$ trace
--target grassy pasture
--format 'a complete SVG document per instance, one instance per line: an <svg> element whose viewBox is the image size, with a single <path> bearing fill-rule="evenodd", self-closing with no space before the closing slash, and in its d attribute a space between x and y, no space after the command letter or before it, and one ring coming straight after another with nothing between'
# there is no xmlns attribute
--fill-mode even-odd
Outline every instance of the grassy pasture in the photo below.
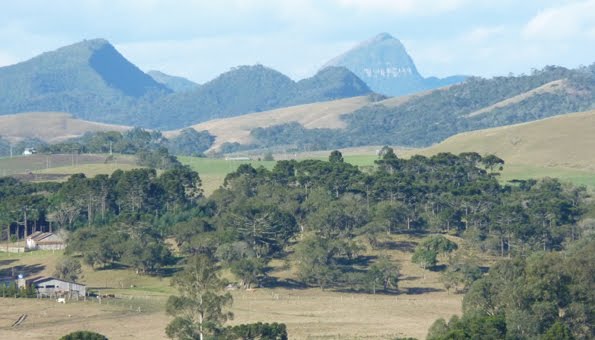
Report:
<svg viewBox="0 0 595 340"><path fill-rule="evenodd" d="M87 121L81 119L75 118L69 113L55 112L27 112L18 114L4 115L0 116L0 135L12 142L18 141L28 137L34 137L49 142L56 142L80 136L87 132L104 131L117 131L124 132L131 127Z"/></svg>
<svg viewBox="0 0 595 340"><path fill-rule="evenodd" d="M85 170L85 166L100 166L104 165L118 168L136 164L135 156L121 155L116 155L114 161L106 162L108 155L104 154L61 154L47 155L38 154L27 156L21 156L10 158L0 158L0 176L37 172L43 173L70 174L77 173L76 169L79 168Z"/></svg>
<svg viewBox="0 0 595 340"><path fill-rule="evenodd" d="M194 170L198 172L202 181L202 185L206 195L209 195L223 184L225 176L229 173L234 171L242 164L250 164L256 168L263 166L268 169L272 169L276 162L274 161L230 161L221 159L190 157L177 157L184 164L189 166Z"/></svg>
<svg viewBox="0 0 595 340"><path fill-rule="evenodd" d="M251 292L240 290L232 291L234 298L233 311L236 317L230 324L254 322L283 322L287 324L291 339L386 339L409 336L423 339L428 328L435 319L461 313L461 295L447 294L439 280L440 273L424 271L410 262L412 250L420 237L414 236L396 235L388 239L394 246L384 252L401 265L400 293L396 295L358 293L281 285L283 288L261 288ZM62 305L50 300L22 299L0 299L3 307L0 311L0 338L54 339L71 331L85 329L96 331L106 335L111 339L165 339L164 329L170 319L164 312L165 301L174 290L169 284L169 278L136 275L133 271L124 269L93 270L84 265L83 281L93 290L106 294L116 294L117 299L104 299L100 305L95 299ZM12 254L0 253L0 272L8 271L12 266L19 266L21 271L43 275L51 275L56 262L62 256L62 252L40 251L22 254ZM271 275L283 283L296 276L292 268L287 268L280 260L272 263ZM15 329L9 326L22 314L28 314L28 319ZM379 251L368 251L365 255L376 256Z"/></svg>
<svg viewBox="0 0 595 340"><path fill-rule="evenodd" d="M352 112L370 103L369 96L360 96L357 97L300 105L261 112L257 112L229 118L217 119L191 126L198 131L207 130L216 137L215 142L211 149L216 149L226 142L239 142L243 144L251 142L250 131L255 128L260 127L268 127L274 125L292 122L297 122L308 128L344 128L345 122L340 119L340 115ZM170 131L165 133L166 137L175 136L179 131Z"/></svg>

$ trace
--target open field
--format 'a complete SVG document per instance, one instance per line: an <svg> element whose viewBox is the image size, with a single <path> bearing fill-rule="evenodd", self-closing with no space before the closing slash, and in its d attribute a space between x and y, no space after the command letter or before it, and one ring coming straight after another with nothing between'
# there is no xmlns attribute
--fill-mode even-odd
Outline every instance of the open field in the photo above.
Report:
<svg viewBox="0 0 595 340"><path fill-rule="evenodd" d="M532 122L458 134L430 148L421 150L422 153L457 152L475 151L481 154L495 154L510 164L522 164L540 167L557 167L595 171L595 111L568 114Z"/></svg>
<svg viewBox="0 0 595 340"><path fill-rule="evenodd" d="M447 294L439 281L439 273L424 271L410 262L411 252L418 240L416 236L397 235L391 239L397 245L386 253L401 265L400 290L398 295L366 294L324 290L291 286L284 288L262 288L250 293L242 290L233 291L235 320L230 324L262 321L287 323L290 339L389 339L399 336L412 336L420 339L424 338L428 328L435 319L461 313L462 295ZM93 271L84 266L84 282L93 290L106 294L116 294L117 299L104 299L101 305L95 300L59 304L53 301L32 299L1 299L4 308L0 309L0 338L55 339L59 336L78 329L94 330L106 335L111 339L165 339L164 329L169 320L164 311L165 300L174 290L169 284L169 279L137 275L126 269ZM19 266L18 270L39 275L50 275L61 252L44 251L21 254L0 253L0 271L5 271L14 266ZM292 269L285 268L279 263L275 263L271 274L282 283L294 276ZM9 327L21 314L27 314L27 318L18 328ZM379 254L373 251L367 255L374 256Z"/></svg>
<svg viewBox="0 0 595 340"><path fill-rule="evenodd" d="M209 195L223 184L225 176L229 173L234 171L242 164L250 164L256 168L263 166L268 169L272 169L276 162L272 161L230 161L223 159L204 158L192 157L177 157L183 164L188 165L194 170L198 172L201 179L204 192Z"/></svg>
<svg viewBox="0 0 595 340"><path fill-rule="evenodd" d="M16 142L26 138L37 138L49 142L57 142L80 136L87 132L102 131L124 131L129 129L129 127L117 125L98 123L74 118L71 114L58 112L29 112L10 115L4 115L0 116L0 135L12 142Z"/></svg>
<svg viewBox="0 0 595 340"><path fill-rule="evenodd" d="M552 177L581 186L585 186L595 192L595 170L556 166L532 165L520 163L512 163L507 161L499 179L503 184L514 179L523 179ZM203 187L207 195L211 193L222 184L226 174L235 170L241 163L248 163L255 167L263 166L268 169L274 167L275 162L249 161L244 162L228 161L221 159L215 159L188 157L180 157L182 163L190 165L194 170L198 171L203 182ZM376 147L367 148L347 149L342 150L346 162L362 167L373 166L378 158L375 154ZM424 150L404 149L396 151L400 157L407 158L414 154L420 153L428 156L437 153L430 149ZM326 160L330 151L322 151L296 155L298 159L315 159ZM276 159L283 159L283 155L276 155ZM453 153L459 153L454 149Z"/></svg>
<svg viewBox="0 0 595 340"><path fill-rule="evenodd" d="M91 165L103 166L101 165L113 166L117 169L121 166L132 165L136 164L135 157L126 155L116 155L114 160L107 161L109 155L103 154L61 154L47 155L37 154L28 156L21 156L10 158L0 158L0 176L35 172L44 173L70 174L77 173L76 169ZM60 169L55 171L53 169Z"/></svg>

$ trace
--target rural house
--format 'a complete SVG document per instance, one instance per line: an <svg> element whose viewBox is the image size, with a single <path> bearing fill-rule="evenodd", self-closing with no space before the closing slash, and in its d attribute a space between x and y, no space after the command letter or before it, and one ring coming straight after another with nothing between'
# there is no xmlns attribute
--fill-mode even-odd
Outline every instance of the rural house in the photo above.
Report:
<svg viewBox="0 0 595 340"><path fill-rule="evenodd" d="M41 232L37 231L28 236L26 242L26 246L27 250L34 250L38 249L43 250L61 250L65 248L65 243L63 238L53 233L46 232L46 233Z"/></svg>
<svg viewBox="0 0 595 340"><path fill-rule="evenodd" d="M63 297L71 299L78 299L86 296L86 286L82 284L63 280L52 277L40 277L42 278L26 279L19 279L18 284L19 288L31 285L36 290L38 298L42 298L46 297L53 298Z"/></svg>
<svg viewBox="0 0 595 340"><path fill-rule="evenodd" d="M23 155L32 155L37 153L36 149L34 148L25 148L23 152Z"/></svg>

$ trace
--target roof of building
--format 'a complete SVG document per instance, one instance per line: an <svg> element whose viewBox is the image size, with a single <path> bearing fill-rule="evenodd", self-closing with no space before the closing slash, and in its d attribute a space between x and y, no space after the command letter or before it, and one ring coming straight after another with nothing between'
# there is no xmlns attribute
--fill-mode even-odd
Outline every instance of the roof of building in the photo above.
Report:
<svg viewBox="0 0 595 340"><path fill-rule="evenodd" d="M60 241L55 240L47 242L50 243L61 243L61 239L59 236L53 233L45 232L45 233L37 231L29 235L28 239L34 240L35 241L39 243L39 242L52 236L55 236L59 238L60 240Z"/></svg>
<svg viewBox="0 0 595 340"><path fill-rule="evenodd" d="M38 283L42 283L48 281L54 280L63 282L70 283L82 286L86 286L85 284L69 281L53 277L37 277L30 280L27 280L28 282L37 284Z"/></svg>

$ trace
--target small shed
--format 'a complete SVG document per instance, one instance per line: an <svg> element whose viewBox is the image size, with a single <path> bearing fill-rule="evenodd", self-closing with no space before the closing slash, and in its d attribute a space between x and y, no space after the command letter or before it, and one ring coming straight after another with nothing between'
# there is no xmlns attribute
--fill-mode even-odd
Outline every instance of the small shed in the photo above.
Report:
<svg viewBox="0 0 595 340"><path fill-rule="evenodd" d="M37 150L34 148L25 148L23 152L23 155L32 155L37 153Z"/></svg>
<svg viewBox="0 0 595 340"><path fill-rule="evenodd" d="M43 277L26 280L27 279L18 279L18 287L25 287L30 284L36 291L39 298L47 297L51 298L64 297L71 299L73 298L78 299L86 296L86 285L74 282L70 282L52 277Z"/></svg>
<svg viewBox="0 0 595 340"><path fill-rule="evenodd" d="M26 242L26 246L27 250L34 250L38 249L45 250L61 250L65 248L65 243L62 237L53 233L45 233L37 231L28 236Z"/></svg>

